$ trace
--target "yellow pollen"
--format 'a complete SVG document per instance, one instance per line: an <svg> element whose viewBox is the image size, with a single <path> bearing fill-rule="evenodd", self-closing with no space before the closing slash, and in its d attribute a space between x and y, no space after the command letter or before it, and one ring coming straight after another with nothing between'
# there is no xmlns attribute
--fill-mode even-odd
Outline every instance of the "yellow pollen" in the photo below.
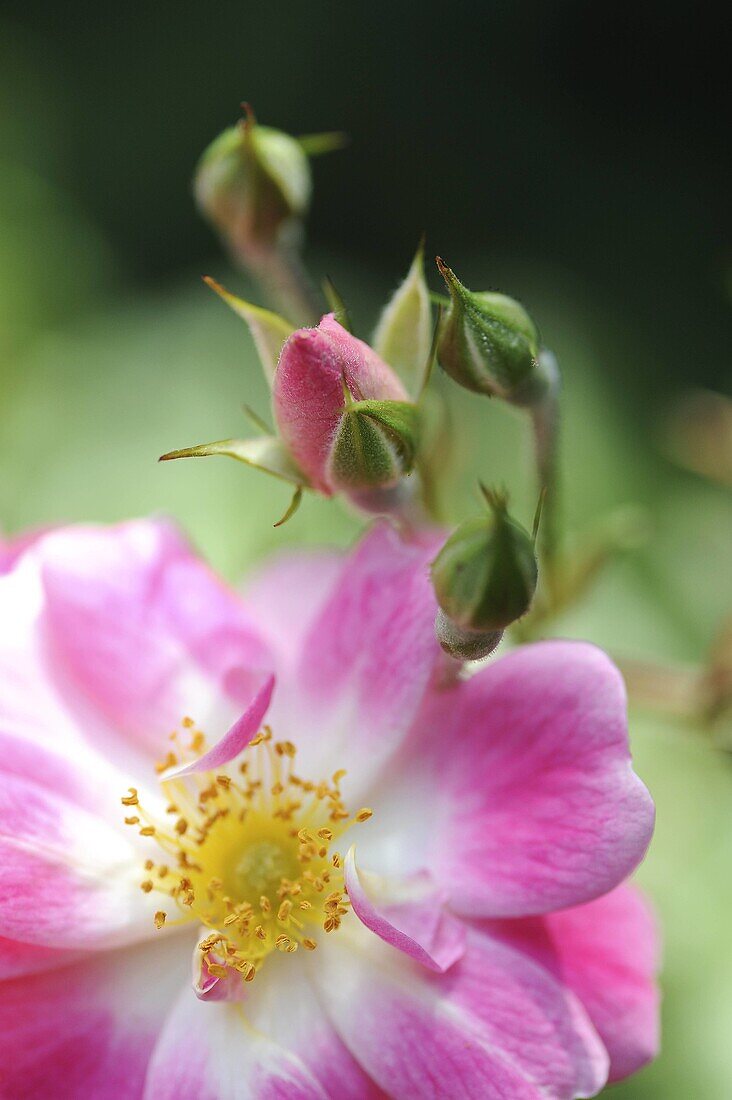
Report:
<svg viewBox="0 0 732 1100"><path fill-rule="evenodd" d="M349 915L350 905L344 885L342 855L333 849L349 828L372 817L372 808L363 807L353 816L345 807L339 785L346 771L336 771L329 780L314 782L293 773L297 747L290 741L275 741L270 727L264 727L245 749L245 758L221 772L165 779L168 768L194 761L205 750L206 737L190 717L180 724L191 736L171 735L178 753L168 752L155 769L164 793L166 820L157 820L141 806L139 816L125 817L125 823L139 826L140 835L151 838L159 853L144 861L143 892L162 894L179 912L173 921L162 907L153 914L156 929L193 921L207 929L197 948L211 976L221 978L232 976L250 983L273 950L292 955L301 946L309 952L317 948L316 931L335 932ZM138 790L131 787L121 801L124 806L140 806Z"/></svg>

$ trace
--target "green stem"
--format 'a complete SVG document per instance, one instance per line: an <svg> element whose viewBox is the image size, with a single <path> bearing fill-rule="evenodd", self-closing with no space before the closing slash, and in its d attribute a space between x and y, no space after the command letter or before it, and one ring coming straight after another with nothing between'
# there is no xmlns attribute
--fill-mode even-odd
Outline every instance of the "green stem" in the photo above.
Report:
<svg viewBox="0 0 732 1100"><path fill-rule="evenodd" d="M559 478L560 392L561 387L559 370L554 354L545 350L541 354L540 360L547 382L547 386L541 398L530 407L534 438L535 458L539 488L545 494L538 540L540 556L550 597L555 587L557 571L557 560L560 547Z"/></svg>
<svg viewBox="0 0 732 1100"><path fill-rule="evenodd" d="M234 243L233 252L234 258L239 266L259 282L265 294L280 312L295 325L317 325L323 313L323 306L311 283L296 246L292 244L283 242L269 249L258 249Z"/></svg>

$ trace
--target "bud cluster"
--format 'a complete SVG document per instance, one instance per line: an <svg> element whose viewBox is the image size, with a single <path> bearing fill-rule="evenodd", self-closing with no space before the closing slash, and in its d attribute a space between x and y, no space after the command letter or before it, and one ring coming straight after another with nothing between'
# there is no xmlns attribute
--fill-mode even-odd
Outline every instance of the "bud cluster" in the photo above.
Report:
<svg viewBox="0 0 732 1100"><path fill-rule="evenodd" d="M444 419L440 394L426 393L434 361L463 388L529 410L535 427L540 481L553 471L557 371L554 360L542 346L536 325L520 302L494 291L470 291L440 257L435 261L449 293L447 300L431 295L424 274L424 245L420 243L406 277L383 310L370 345L352 333L348 310L331 282L324 287L328 313L317 305L313 324L297 328L284 317L232 295L212 280L206 280L250 328L271 392L275 433L251 414L265 434L253 439L228 439L168 453L163 458L227 455L290 483L295 495L281 522L293 515L305 489L330 497L339 494L360 510L391 513L405 531L434 519L446 457ZM302 315L307 294L284 294L298 270L277 260L297 241L312 193L308 156L343 144L341 135L328 134L299 139L258 124L247 106L245 119L219 136L205 152L196 171L195 190L201 210L221 234L235 258L277 298L295 305L286 313ZM487 511L458 525L434 561L431 573L438 610L436 632L443 649L461 661L485 657L499 643L504 631L528 612L536 589L538 570L533 537L509 515L505 496L484 490ZM432 307L436 297L442 302L435 318Z"/></svg>

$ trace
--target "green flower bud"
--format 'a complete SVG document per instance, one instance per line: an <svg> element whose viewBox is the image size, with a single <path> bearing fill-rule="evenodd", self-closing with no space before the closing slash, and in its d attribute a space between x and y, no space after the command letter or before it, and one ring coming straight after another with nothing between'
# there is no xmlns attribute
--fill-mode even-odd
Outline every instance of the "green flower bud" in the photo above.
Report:
<svg viewBox="0 0 732 1100"><path fill-rule="evenodd" d="M374 400L353 402L348 393L345 409L330 451L328 473L332 484L340 490L365 490L393 486L413 470L418 443L418 414L416 406L407 402Z"/></svg>
<svg viewBox="0 0 732 1100"><path fill-rule="evenodd" d="M468 520L461 524L444 545L432 565L432 580L438 604L451 624L463 631L485 633L501 631L525 614L531 605L537 582L537 565L533 540L530 534L509 516L505 498L485 492L490 512Z"/></svg>
<svg viewBox="0 0 732 1100"><path fill-rule="evenodd" d="M437 265L446 283L451 300L438 343L438 360L445 371L459 384L472 391L501 398L517 405L533 405L545 392L549 382L539 361L540 344L538 332L531 318L521 305L513 299L499 293L470 291L458 280L453 271L438 257Z"/></svg>
<svg viewBox="0 0 732 1100"><path fill-rule="evenodd" d="M302 145L295 139L280 131L257 124L249 108L246 118L217 137L203 154L196 170L194 185L196 199L203 213L214 225L235 253L267 251L275 245L283 232L296 229L307 211L311 195L311 175L307 157Z"/></svg>

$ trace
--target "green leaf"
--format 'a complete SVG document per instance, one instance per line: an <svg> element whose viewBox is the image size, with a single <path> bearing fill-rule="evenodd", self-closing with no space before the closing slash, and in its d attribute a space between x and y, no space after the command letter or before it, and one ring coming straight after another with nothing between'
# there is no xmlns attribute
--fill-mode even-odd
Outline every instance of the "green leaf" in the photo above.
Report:
<svg viewBox="0 0 732 1100"><path fill-rule="evenodd" d="M230 439L204 444L167 453L160 457L160 462L183 458L221 455L233 458L259 470L298 486L308 486L308 480L295 464L282 443L274 437L244 440Z"/></svg>
<svg viewBox="0 0 732 1100"><path fill-rule="evenodd" d="M401 375L410 393L414 396L420 392L424 373L428 362L432 335L432 322L430 296L424 274L424 249L421 241L409 271L384 309L374 334L373 346L377 353Z"/></svg>
<svg viewBox="0 0 732 1100"><path fill-rule="evenodd" d="M295 330L291 324L279 315L250 303L230 293L213 278L206 276L203 281L215 291L230 308L247 323L258 353L268 384L272 385L277 364L283 344Z"/></svg>

